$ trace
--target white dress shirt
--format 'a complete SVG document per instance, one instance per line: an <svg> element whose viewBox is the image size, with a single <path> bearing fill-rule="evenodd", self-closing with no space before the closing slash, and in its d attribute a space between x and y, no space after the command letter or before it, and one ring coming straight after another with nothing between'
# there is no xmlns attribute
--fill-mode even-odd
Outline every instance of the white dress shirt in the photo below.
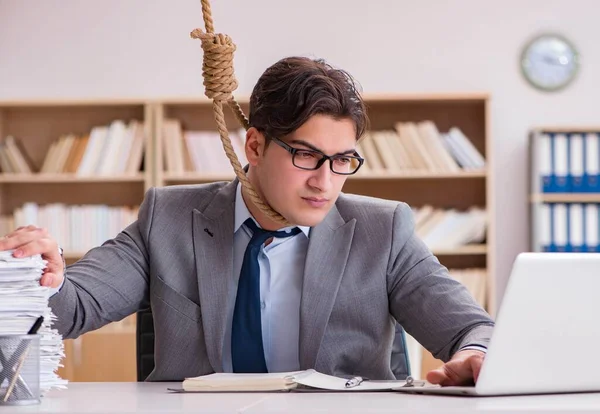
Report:
<svg viewBox="0 0 600 414"><path fill-rule="evenodd" d="M273 240L270 244L261 246L258 258L260 271L260 287L262 334L266 365L269 372L282 372L299 370L299 328L300 306L305 261L307 252L310 227L297 226L302 230L295 236ZM247 219L252 217L242 197L240 183L236 189L235 209L233 259L233 274L235 282L230 291L228 314L223 347L223 371L232 373L231 340L232 322L239 277L246 248L252 236L252 232L243 224ZM292 227L281 229L290 231Z"/></svg>

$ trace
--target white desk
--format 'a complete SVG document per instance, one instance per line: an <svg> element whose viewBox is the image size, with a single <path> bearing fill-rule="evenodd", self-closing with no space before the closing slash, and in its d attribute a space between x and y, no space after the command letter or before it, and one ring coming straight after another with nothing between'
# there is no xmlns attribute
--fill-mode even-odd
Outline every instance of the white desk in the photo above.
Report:
<svg viewBox="0 0 600 414"><path fill-rule="evenodd" d="M530 411L547 412L600 411L600 393L586 394L479 398L444 396L429 396L394 393L247 393L179 394L168 392L167 387L179 387L178 383L71 383L68 390L49 392L40 405L19 407L11 406L0 406L0 414L13 413L172 413L284 413L387 413L410 412L445 414L449 413L494 412L523 412Z"/></svg>

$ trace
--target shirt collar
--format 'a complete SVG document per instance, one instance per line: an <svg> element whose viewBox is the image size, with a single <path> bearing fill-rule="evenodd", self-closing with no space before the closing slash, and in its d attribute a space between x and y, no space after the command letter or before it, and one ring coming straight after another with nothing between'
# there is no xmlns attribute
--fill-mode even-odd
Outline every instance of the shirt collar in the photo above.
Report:
<svg viewBox="0 0 600 414"><path fill-rule="evenodd" d="M242 183L238 183L236 189L235 206L234 235L248 218L252 218L256 222L256 221L249 211L243 199L241 191L242 187ZM297 227L309 238L310 226L290 226L280 230L284 231L293 227ZM257 222L256 224L260 227Z"/></svg>

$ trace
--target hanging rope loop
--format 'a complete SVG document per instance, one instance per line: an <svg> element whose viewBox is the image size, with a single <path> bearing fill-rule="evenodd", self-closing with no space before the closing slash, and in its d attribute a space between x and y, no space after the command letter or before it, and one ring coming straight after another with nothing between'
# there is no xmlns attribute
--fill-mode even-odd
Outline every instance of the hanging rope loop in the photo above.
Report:
<svg viewBox="0 0 600 414"><path fill-rule="evenodd" d="M238 87L233 66L233 57L236 47L229 35L221 34L215 34L209 0L201 0L203 16L206 30L196 29L191 32L191 38L200 40L203 53L203 62L202 71L205 89L205 94L208 98L213 100L213 112L223 147L237 177L249 196L253 204L257 206L259 210L272 220L284 226L290 225L286 219L271 208L267 202L263 200L253 187L247 177L231 144L223 110L223 104L227 104L246 131L249 127L249 123L240 106L233 97L233 93Z"/></svg>

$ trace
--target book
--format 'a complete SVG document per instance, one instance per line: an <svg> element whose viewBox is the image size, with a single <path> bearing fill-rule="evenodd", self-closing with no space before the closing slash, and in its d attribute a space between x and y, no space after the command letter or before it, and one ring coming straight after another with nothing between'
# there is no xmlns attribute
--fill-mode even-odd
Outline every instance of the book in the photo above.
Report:
<svg viewBox="0 0 600 414"><path fill-rule="evenodd" d="M308 370L276 373L215 373L196 377L186 378L182 383L182 388L169 390L179 392L257 392L290 391L298 390L307 391L313 390L346 392L351 391L390 391L404 387L426 386L426 381L416 381L410 377L405 380L370 380L362 377L344 378L324 374L312 369Z"/></svg>

